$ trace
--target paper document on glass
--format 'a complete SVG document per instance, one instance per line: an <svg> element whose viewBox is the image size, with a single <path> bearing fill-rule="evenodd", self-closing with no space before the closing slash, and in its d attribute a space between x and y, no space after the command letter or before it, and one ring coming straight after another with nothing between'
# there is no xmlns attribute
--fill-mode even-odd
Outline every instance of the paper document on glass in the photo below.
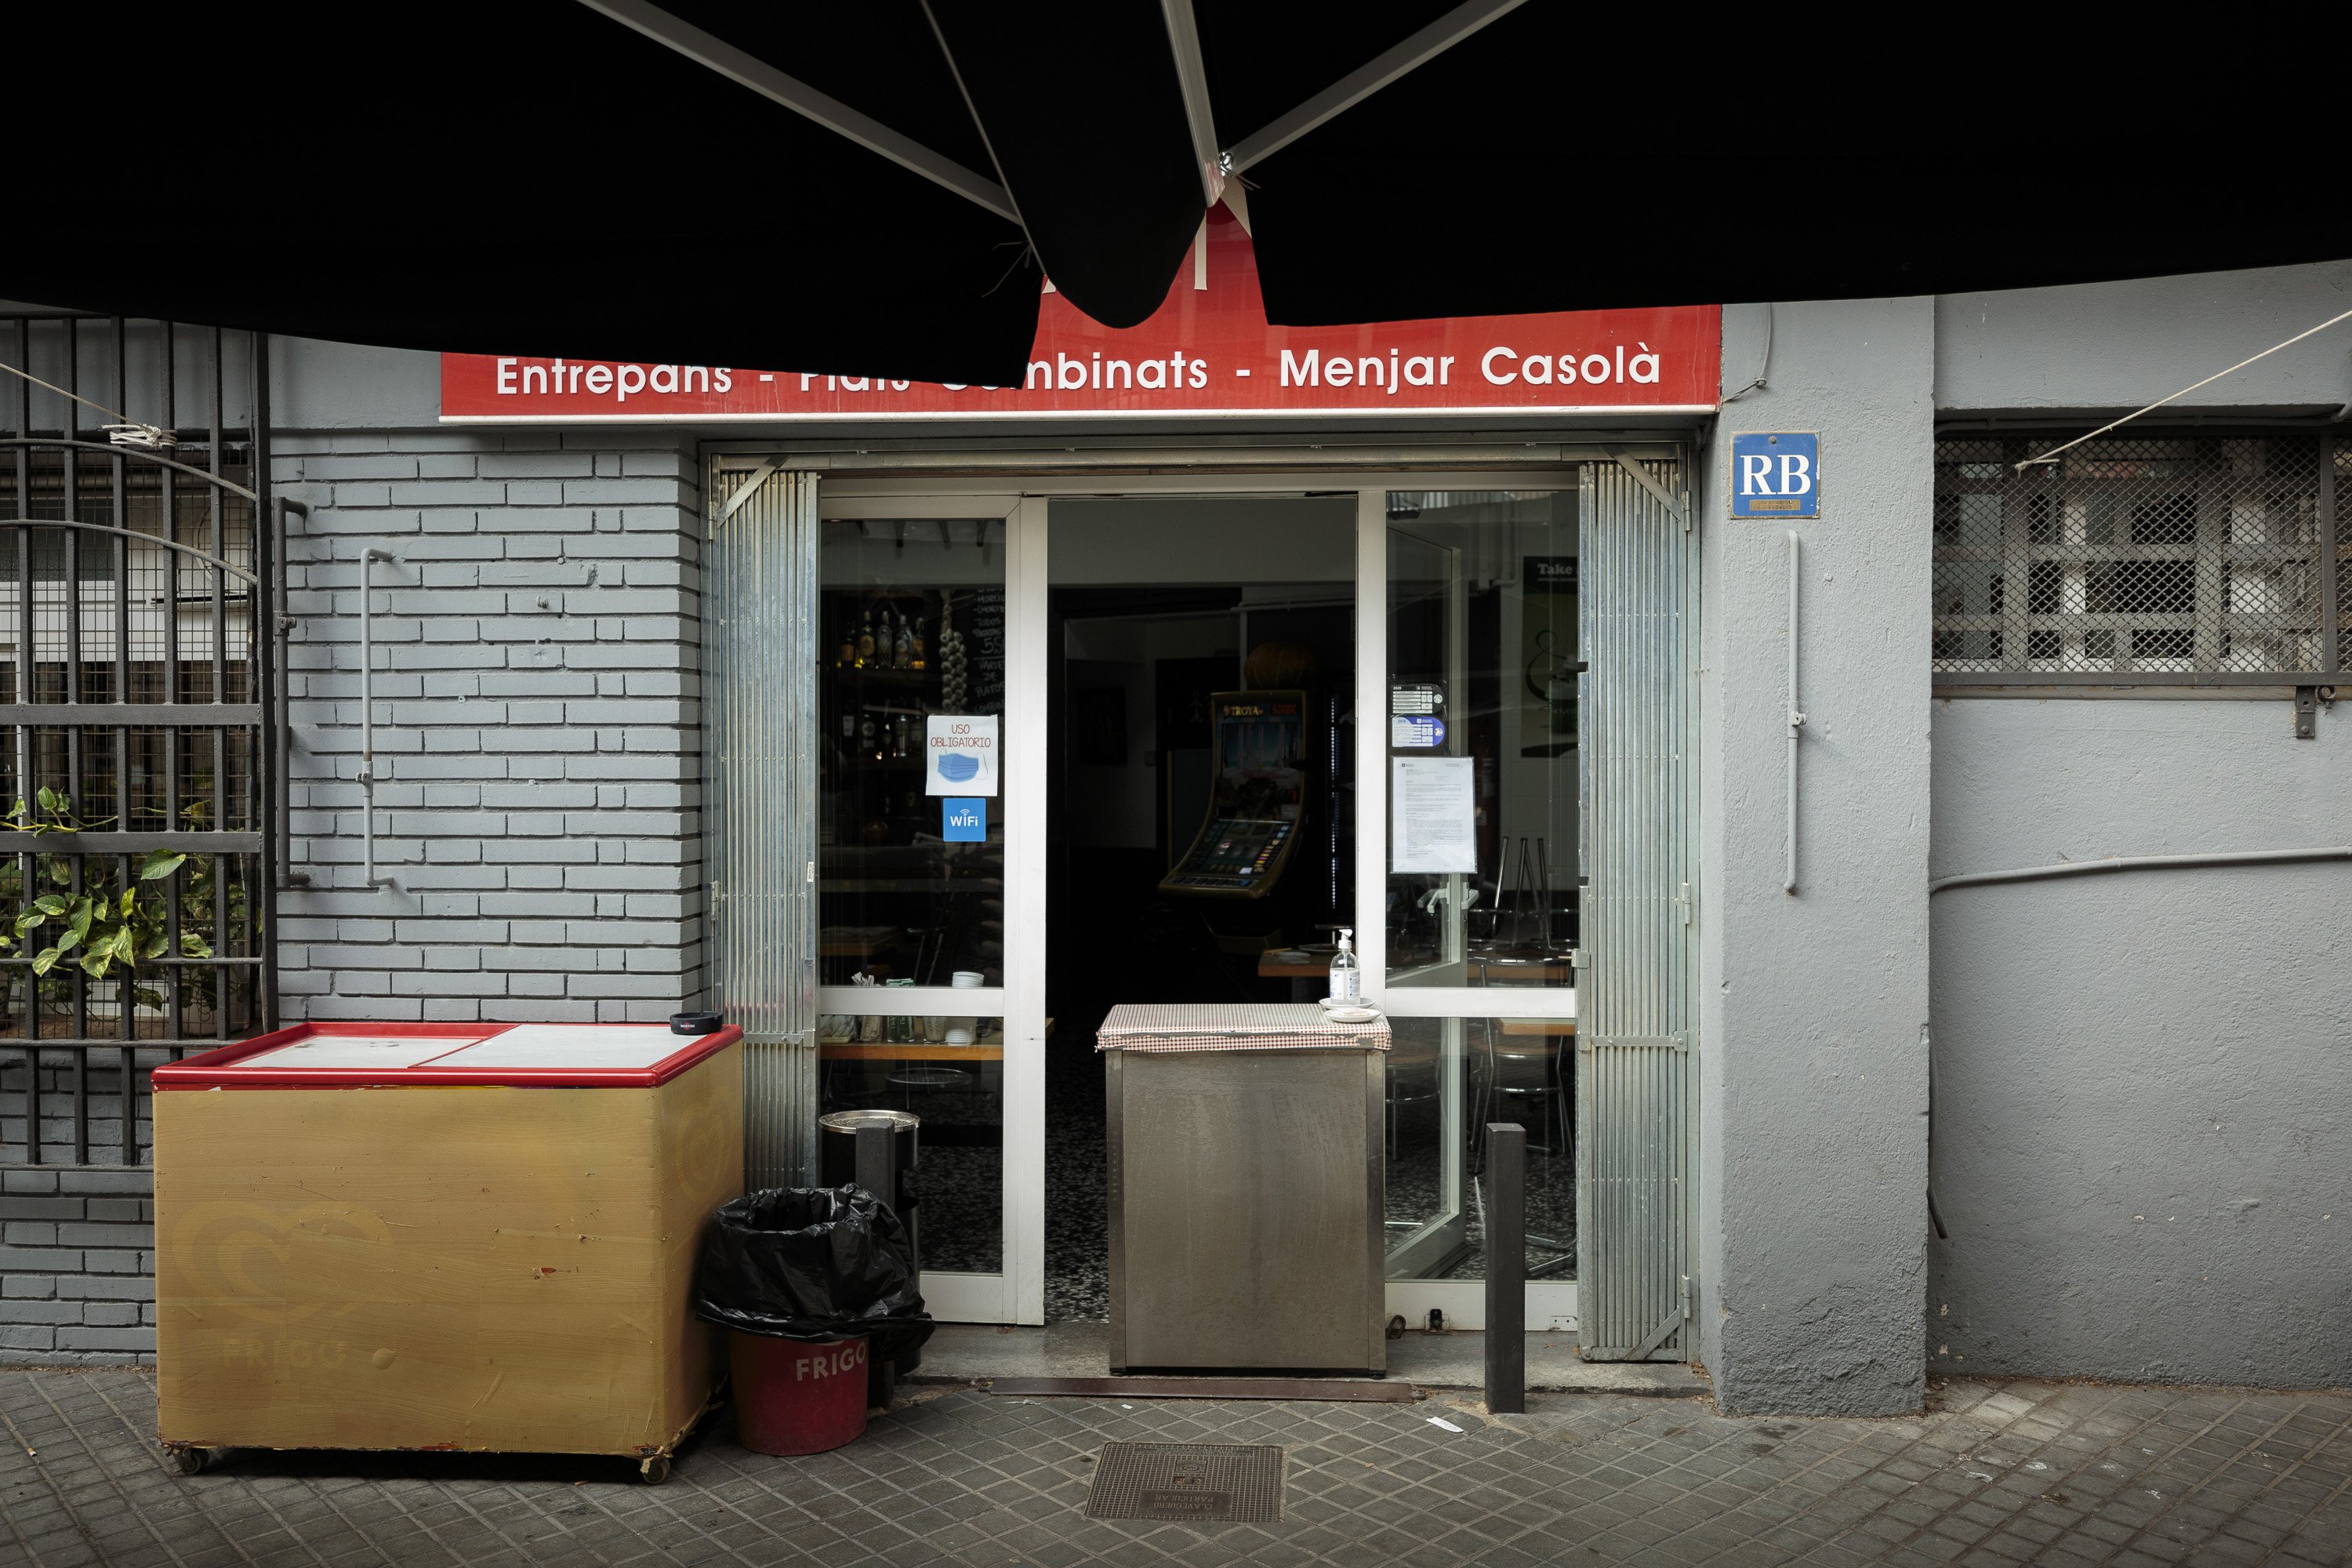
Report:
<svg viewBox="0 0 2352 1568"><path fill-rule="evenodd" d="M1400 873L1475 873L1476 851L1474 760L1469 758L1392 758L1392 871Z"/></svg>

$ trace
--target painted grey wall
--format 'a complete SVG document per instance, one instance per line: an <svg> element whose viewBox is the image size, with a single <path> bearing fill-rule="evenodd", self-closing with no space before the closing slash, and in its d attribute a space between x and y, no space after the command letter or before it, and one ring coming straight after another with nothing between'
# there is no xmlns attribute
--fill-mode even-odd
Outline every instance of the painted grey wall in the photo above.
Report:
<svg viewBox="0 0 2352 1568"><path fill-rule="evenodd" d="M1927 998L1928 610L1934 327L1931 300L1779 305L1769 386L1727 405L1698 489L1704 580L1701 767L1699 1305L1701 1352L1726 1410L1864 1414L1916 1410L1922 1398ZM1723 521L1727 436L1757 429L1822 433L1823 520L1796 524ZM1800 892L1782 892L1788 532L1794 526L1804 542L1801 694L1809 720L1802 754ZM1727 313L1727 391L1751 378L1761 310Z"/></svg>
<svg viewBox="0 0 2352 1568"><path fill-rule="evenodd" d="M1933 900L1936 1197L1950 1237L1931 1246L1930 1366L1956 1370L2281 1384L2352 1382L2352 1304L2337 1229L2352 1208L2352 993L2336 961L2352 931L2352 867L2335 865L2118 876L1947 892ZM2352 734L2329 712L2315 742L2292 740L2284 690L2258 700L1960 699L1935 706L1934 858L1938 875L2107 855L2340 844L2352 837ZM2041 411L2064 423L2142 405L2352 307L2352 262L1939 300L1937 401L1948 421ZM2305 418L2352 401L2352 323L2345 323L2182 400L2192 414Z"/></svg>
<svg viewBox="0 0 2352 1568"><path fill-rule="evenodd" d="M283 430L323 432L343 430L374 431L425 429L436 426L440 411L440 356L430 353L297 338L274 338L271 342L273 425Z"/></svg>
<svg viewBox="0 0 2352 1568"><path fill-rule="evenodd" d="M1936 405L1951 416L2067 409L2131 411L2174 393L2352 308L2352 260L2325 265L2258 269L2073 287L1945 296L1937 300ZM2345 322L2199 391L2173 406L2189 415L2227 410L2306 414L2339 411L2352 401L2352 322Z"/></svg>
<svg viewBox="0 0 2352 1568"><path fill-rule="evenodd" d="M1930 1365L1955 1372L2293 1385L2352 1384L2352 994L2341 962L2352 943L2352 863L2140 873L1948 890L1933 899L1934 1195L1949 1238L1930 1245ZM2315 846L2352 840L2352 713L2322 715L2316 742L2294 741L2284 700L1973 700L1936 703L1933 870L1939 875L2106 856Z"/></svg>

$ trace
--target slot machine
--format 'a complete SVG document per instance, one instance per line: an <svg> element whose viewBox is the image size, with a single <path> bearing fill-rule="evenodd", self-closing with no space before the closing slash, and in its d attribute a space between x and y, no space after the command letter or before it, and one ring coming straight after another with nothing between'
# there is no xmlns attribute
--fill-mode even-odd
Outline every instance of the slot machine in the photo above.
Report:
<svg viewBox="0 0 2352 1568"><path fill-rule="evenodd" d="M1159 885L1161 892L1187 897L1256 900L1272 893L1292 861L1304 831L1307 791L1306 691L1286 689L1221 693L1212 696L1212 789L1206 814L1193 839Z"/></svg>

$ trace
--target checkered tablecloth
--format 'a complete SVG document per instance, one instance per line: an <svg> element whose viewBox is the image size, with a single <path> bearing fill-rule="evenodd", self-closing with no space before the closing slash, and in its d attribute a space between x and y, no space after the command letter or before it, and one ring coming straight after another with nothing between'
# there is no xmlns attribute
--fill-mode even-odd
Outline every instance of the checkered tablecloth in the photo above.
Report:
<svg viewBox="0 0 2352 1568"><path fill-rule="evenodd" d="M1391 1047L1390 1027L1384 1017L1364 1024L1332 1023L1317 1005L1287 1004L1237 1004L1234 1005L1124 1005L1113 1008L1097 1032L1097 1049L1159 1052L1360 1048L1386 1051Z"/></svg>

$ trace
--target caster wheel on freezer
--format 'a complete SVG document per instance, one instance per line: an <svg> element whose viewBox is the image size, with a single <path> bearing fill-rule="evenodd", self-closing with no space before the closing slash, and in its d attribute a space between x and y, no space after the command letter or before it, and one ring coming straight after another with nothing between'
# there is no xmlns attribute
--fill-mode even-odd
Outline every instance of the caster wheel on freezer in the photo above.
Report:
<svg viewBox="0 0 2352 1568"><path fill-rule="evenodd" d="M641 1481L648 1486L659 1486L667 1480L671 1468L671 1461L667 1456L648 1456L642 1460L639 1467Z"/></svg>
<svg viewBox="0 0 2352 1568"><path fill-rule="evenodd" d="M196 1447L185 1447L166 1450L166 1462L177 1475L192 1477L200 1474L207 1468L214 1456L214 1450Z"/></svg>

